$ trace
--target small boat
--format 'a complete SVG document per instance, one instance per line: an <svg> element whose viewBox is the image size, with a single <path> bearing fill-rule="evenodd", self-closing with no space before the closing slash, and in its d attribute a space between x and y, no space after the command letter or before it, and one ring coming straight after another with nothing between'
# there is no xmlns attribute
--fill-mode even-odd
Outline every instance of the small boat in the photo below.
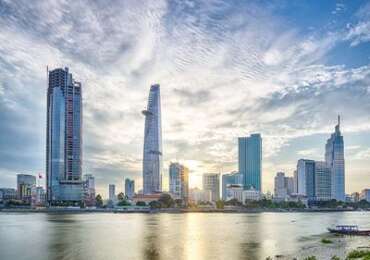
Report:
<svg viewBox="0 0 370 260"><path fill-rule="evenodd" d="M359 230L357 225L339 225L334 228L328 228L328 231L332 233L338 234L349 235L357 235L366 236L370 236L370 230Z"/></svg>

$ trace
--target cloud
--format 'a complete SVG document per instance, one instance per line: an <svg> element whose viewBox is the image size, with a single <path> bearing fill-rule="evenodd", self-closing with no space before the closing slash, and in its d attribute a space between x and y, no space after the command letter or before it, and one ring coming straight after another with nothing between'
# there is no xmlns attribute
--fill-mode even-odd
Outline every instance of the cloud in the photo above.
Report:
<svg viewBox="0 0 370 260"><path fill-rule="evenodd" d="M327 63L327 57L332 49L342 41L342 31L308 32L298 24L291 24L287 18L276 13L273 4L267 7L260 3L216 1L108 1L66 1L29 3L25 1L0 1L0 119L7 124L0 124L0 146L1 156L0 165L4 172L39 171L44 167L46 64L51 68L69 66L76 80L82 81L84 104L84 171L96 175L100 192L104 192L106 184L118 182L125 176L141 181L141 167L144 119L140 112L146 105L150 84L161 83L164 150L165 167L172 160L179 160L188 164L195 179L208 171L229 171L237 169L237 137L262 132L266 171L272 170L271 161L282 148L287 148L292 139L331 131L337 114L342 113L346 132L370 130L368 113L370 101L369 91L370 71L368 66L355 68ZM364 42L364 29L352 33L348 40ZM357 25L367 21L359 13ZM12 148L4 149L10 143L14 144ZM0 183L10 180L0 177ZM280 165L296 163L283 161ZM18 151L23 151L23 158Z"/></svg>

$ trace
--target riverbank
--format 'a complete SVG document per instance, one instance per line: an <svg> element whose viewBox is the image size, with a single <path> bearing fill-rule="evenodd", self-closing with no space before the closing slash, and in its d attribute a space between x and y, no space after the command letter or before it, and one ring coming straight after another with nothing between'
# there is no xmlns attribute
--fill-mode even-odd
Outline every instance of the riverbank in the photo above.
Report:
<svg viewBox="0 0 370 260"><path fill-rule="evenodd" d="M116 208L90 208L54 207L52 208L4 208L0 209L0 212L7 213L7 212L12 213L150 213L156 214L161 213L179 213L177 214L186 213L262 213L266 212L287 213L302 212L300 213L309 212L353 212L357 211L360 212L366 210L341 209L325 208L285 209L277 208L273 209L265 208L239 208L237 207L220 209L212 208L173 208L151 209L148 207L136 207L132 208L128 207Z"/></svg>

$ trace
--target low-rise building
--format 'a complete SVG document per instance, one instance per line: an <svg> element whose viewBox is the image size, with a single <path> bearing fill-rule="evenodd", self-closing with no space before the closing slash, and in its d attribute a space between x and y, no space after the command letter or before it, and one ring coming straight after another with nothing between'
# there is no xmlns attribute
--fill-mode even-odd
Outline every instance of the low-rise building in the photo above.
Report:
<svg viewBox="0 0 370 260"><path fill-rule="evenodd" d="M36 177L32 175L24 174L18 174L17 177L17 189L18 199L31 204L32 200L32 193L34 190L36 186Z"/></svg>
<svg viewBox="0 0 370 260"><path fill-rule="evenodd" d="M231 184L226 187L226 201L228 201L232 199L235 199L242 203L244 203L243 198L243 194L244 190L242 185L235 184Z"/></svg>
<svg viewBox="0 0 370 260"><path fill-rule="evenodd" d="M196 203L203 202L210 202L211 200L211 191L209 190L202 190L198 188L193 188L189 190L189 196L190 202Z"/></svg>
<svg viewBox="0 0 370 260"><path fill-rule="evenodd" d="M360 193L356 192L355 192L351 194L351 201L357 203L355 202L359 202L360 198Z"/></svg>
<svg viewBox="0 0 370 260"><path fill-rule="evenodd" d="M17 199L17 193L16 189L10 188L0 188L0 202L8 201L9 200L13 200Z"/></svg>
<svg viewBox="0 0 370 260"><path fill-rule="evenodd" d="M251 189L244 190L243 193L243 198L242 202L245 203L245 201L253 201L260 200L261 198L261 192L255 189L251 188Z"/></svg>

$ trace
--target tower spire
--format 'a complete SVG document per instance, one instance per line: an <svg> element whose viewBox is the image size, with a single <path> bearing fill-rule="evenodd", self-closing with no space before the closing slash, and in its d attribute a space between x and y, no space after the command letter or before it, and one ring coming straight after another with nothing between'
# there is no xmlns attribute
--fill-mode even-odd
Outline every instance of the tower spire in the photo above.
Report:
<svg viewBox="0 0 370 260"><path fill-rule="evenodd" d="M338 127L340 127L340 115L338 113Z"/></svg>

